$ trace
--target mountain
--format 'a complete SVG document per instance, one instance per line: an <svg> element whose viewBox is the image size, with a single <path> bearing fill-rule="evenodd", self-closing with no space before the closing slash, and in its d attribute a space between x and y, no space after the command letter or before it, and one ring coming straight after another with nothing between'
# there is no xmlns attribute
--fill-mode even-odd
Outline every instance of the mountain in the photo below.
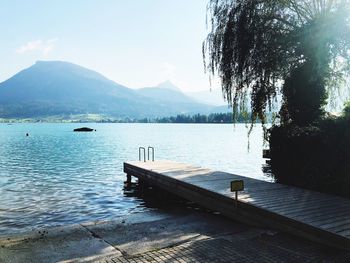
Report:
<svg viewBox="0 0 350 263"><path fill-rule="evenodd" d="M154 87L149 87L138 89L137 92L141 95L149 98L153 98L161 100L165 102L169 102L170 101L180 103L184 103L195 104L199 103L194 99L188 96L181 92L181 90L174 85L174 84L169 81L165 81L167 82L160 83L158 86Z"/></svg>
<svg viewBox="0 0 350 263"><path fill-rule="evenodd" d="M181 92L181 90L172 83L172 82L168 80L166 81L165 81L157 85L157 88L171 90L179 92Z"/></svg>
<svg viewBox="0 0 350 263"><path fill-rule="evenodd" d="M22 71L0 84L0 118L28 118L64 115L93 114L99 114L114 117L122 117L138 118L149 117L160 117L180 114L207 113L211 111L212 107L205 104L196 102L185 95L172 84L168 82L163 83L156 87L137 90L133 90L110 80L96 72L71 63L59 61L39 61L32 66Z"/></svg>
<svg viewBox="0 0 350 263"><path fill-rule="evenodd" d="M209 90L210 89L196 92L192 92L186 93L186 95L192 98L197 102L215 106L220 106L227 105L227 102L224 100L222 92L220 89L215 89Z"/></svg>

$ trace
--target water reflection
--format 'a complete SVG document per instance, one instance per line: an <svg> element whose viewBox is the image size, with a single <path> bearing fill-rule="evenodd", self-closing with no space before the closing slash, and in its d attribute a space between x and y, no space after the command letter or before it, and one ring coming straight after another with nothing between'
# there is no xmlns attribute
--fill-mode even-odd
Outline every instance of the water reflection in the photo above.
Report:
<svg viewBox="0 0 350 263"><path fill-rule="evenodd" d="M165 210L177 208L181 209L185 208L189 209L202 210L207 212L208 210L202 207L197 204L182 198L167 191L165 191L158 187L149 185L143 182L136 181L129 184L124 184L123 192L125 196L130 198L134 198L140 201L140 206L145 207L149 209L160 209Z"/></svg>

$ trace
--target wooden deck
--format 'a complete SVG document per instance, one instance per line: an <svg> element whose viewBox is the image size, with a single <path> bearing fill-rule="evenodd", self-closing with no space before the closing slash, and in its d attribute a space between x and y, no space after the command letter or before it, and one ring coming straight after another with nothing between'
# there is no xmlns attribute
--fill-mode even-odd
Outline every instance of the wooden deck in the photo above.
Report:
<svg viewBox="0 0 350 263"><path fill-rule="evenodd" d="M214 171L207 169L186 164L169 161L141 162L124 162L124 173L134 176L141 180L162 188L186 199L196 202L205 207L221 213L231 218L247 223L269 227L287 232L318 242L350 250L350 200L339 197L276 183L272 183L218 171ZM238 209L234 208L234 194L230 190L230 181L243 178L245 185L245 190L239 194Z"/></svg>

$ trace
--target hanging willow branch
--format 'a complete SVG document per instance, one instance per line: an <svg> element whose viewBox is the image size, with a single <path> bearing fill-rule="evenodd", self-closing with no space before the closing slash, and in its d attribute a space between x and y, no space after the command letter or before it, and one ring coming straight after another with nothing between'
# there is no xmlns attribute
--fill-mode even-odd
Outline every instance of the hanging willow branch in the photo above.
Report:
<svg viewBox="0 0 350 263"><path fill-rule="evenodd" d="M264 123L266 119L266 111L271 109L271 104L287 79L292 76L301 77L294 71L308 69L316 79L319 86L319 100L325 100L327 96L323 89L330 79L334 79L332 72L332 61L336 60L347 61L349 57L350 38L349 15L349 0L223 0L210 0L208 7L210 18L209 26L211 30L203 44L203 52L205 68L212 76L217 75L221 80L224 97L233 108L235 113L245 108L244 104L250 95L252 116L250 120L254 123L258 118ZM289 93L284 91L287 87L284 87L283 99L286 110L292 103L287 102ZM290 117L284 117L284 121L290 121L294 116ZM289 84L288 89L294 89L293 85ZM312 88L314 84L311 83L308 88ZM319 109L323 104L319 102Z"/></svg>

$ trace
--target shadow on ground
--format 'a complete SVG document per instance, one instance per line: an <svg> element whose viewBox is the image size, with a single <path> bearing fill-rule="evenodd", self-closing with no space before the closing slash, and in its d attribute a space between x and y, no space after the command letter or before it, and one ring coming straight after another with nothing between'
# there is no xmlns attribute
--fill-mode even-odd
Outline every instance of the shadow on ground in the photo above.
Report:
<svg viewBox="0 0 350 263"><path fill-rule="evenodd" d="M30 233L24 236L0 240L0 262L164 262L289 262L350 262L350 252L327 247L285 234L267 229L257 228L242 224L228 219L215 212L204 209L197 205L178 198L168 193L146 185L134 184L124 189L124 194L132 198L142 199L145 205L153 210L148 212L133 214L112 221L87 223L62 228L46 229Z"/></svg>

